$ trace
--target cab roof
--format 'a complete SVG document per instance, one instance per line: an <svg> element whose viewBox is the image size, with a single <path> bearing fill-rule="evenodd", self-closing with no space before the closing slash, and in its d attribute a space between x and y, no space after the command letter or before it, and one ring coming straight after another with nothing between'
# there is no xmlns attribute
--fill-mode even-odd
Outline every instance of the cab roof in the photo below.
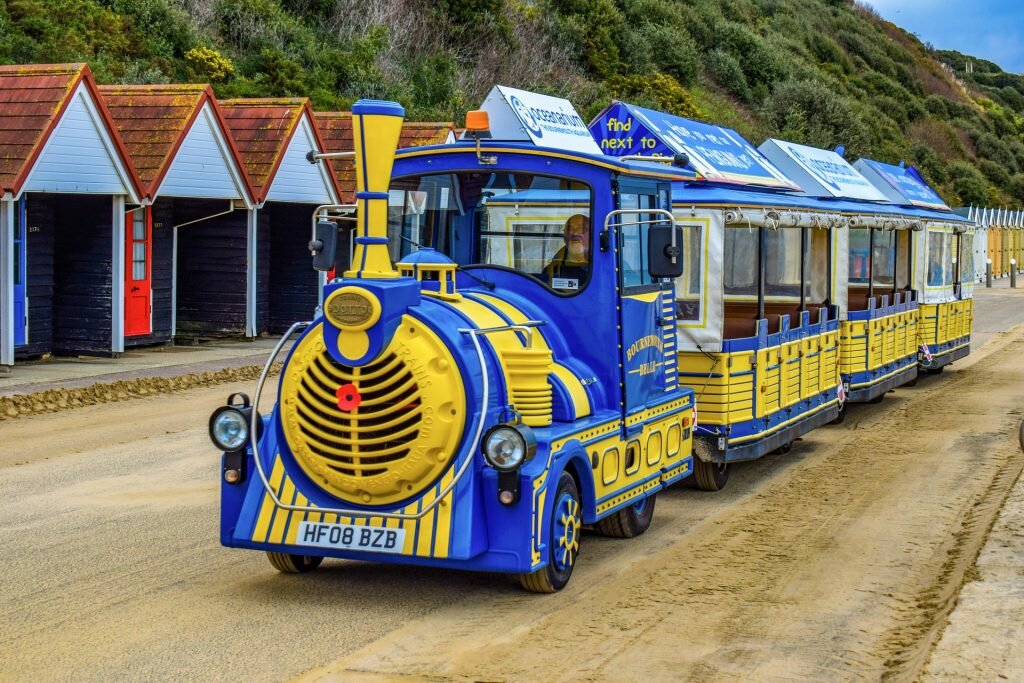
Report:
<svg viewBox="0 0 1024 683"><path fill-rule="evenodd" d="M699 176L693 170L656 162L623 161L614 157L601 154L591 154L560 149L542 147L528 143L483 139L480 148L481 154L497 154L501 153L554 158L597 166L615 172L654 178L669 181L700 181ZM476 141L461 140L453 144L434 145L397 150L396 159L410 159L425 156L435 156L445 154L476 154ZM481 169L503 170L500 162L492 166L482 166Z"/></svg>

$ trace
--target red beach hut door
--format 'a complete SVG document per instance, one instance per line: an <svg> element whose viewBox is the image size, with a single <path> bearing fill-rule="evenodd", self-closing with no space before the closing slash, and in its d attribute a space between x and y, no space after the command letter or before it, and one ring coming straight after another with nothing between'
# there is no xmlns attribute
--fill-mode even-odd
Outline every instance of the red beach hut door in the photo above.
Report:
<svg viewBox="0 0 1024 683"><path fill-rule="evenodd" d="M147 207L130 212L126 214L125 323L125 336L147 335L152 331L151 312L152 284L151 280L152 224L152 207Z"/></svg>

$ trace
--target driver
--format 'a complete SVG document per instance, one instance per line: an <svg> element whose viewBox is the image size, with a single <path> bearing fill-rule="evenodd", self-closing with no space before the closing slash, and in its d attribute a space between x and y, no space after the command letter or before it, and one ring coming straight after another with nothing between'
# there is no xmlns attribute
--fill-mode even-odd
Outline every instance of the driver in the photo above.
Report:
<svg viewBox="0 0 1024 683"><path fill-rule="evenodd" d="M564 244L544 268L543 273L545 279L556 289L578 289L583 280L587 277L590 267L590 218L582 214L575 214L566 221L563 230Z"/></svg>

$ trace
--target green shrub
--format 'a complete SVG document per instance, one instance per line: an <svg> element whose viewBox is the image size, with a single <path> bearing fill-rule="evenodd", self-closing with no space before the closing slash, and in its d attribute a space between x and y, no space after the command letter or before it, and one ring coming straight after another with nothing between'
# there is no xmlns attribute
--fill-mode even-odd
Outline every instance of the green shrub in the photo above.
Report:
<svg viewBox="0 0 1024 683"><path fill-rule="evenodd" d="M1007 189L1010 195L1020 203L1024 203L1024 172L1012 175L1007 186Z"/></svg>
<svg viewBox="0 0 1024 683"><path fill-rule="evenodd" d="M993 161L986 159L982 159L977 166L985 177L995 185L1003 187L1008 186L1010 180L1010 176L1005 167Z"/></svg>
<svg viewBox="0 0 1024 683"><path fill-rule="evenodd" d="M765 108L764 114L770 127L777 137L824 148L831 148L838 144L844 144L853 155L858 156L868 145L870 132L854 111L854 103L835 93L822 84L814 81L785 81L776 86Z"/></svg>
<svg viewBox="0 0 1024 683"><path fill-rule="evenodd" d="M185 61L195 80L215 83L225 81L234 74L234 66L230 59L225 58L218 51L205 47L195 47L184 54Z"/></svg>
<svg viewBox="0 0 1024 683"><path fill-rule="evenodd" d="M962 204L984 205L988 203L990 196L988 184L979 170L972 165L962 162L954 162L949 168L953 189Z"/></svg>
<svg viewBox="0 0 1024 683"><path fill-rule="evenodd" d="M848 56L831 37L819 32L811 32L807 34L808 47L820 64L837 66L842 73L848 74L852 72L853 66Z"/></svg>
<svg viewBox="0 0 1024 683"><path fill-rule="evenodd" d="M612 77L607 82L614 98L689 118L699 118L700 114L688 92L669 74L656 73L651 76L638 75L625 77Z"/></svg>
<svg viewBox="0 0 1024 683"><path fill-rule="evenodd" d="M937 117L943 119L948 119L953 118L947 105L951 102L947 98L934 94L929 96L925 99L924 106L928 112Z"/></svg>
<svg viewBox="0 0 1024 683"><path fill-rule="evenodd" d="M751 92L742 68L736 58L731 54L720 49L711 51L705 58L705 64L711 77L724 89L741 100L747 102L751 101Z"/></svg>
<svg viewBox="0 0 1024 683"><path fill-rule="evenodd" d="M562 34L562 38L570 42L589 72L601 77L609 77L618 73L618 68L622 61L618 43L619 38L625 31L624 16L612 0L545 0L545 7L554 16L558 18Z"/></svg>
<svg viewBox="0 0 1024 683"><path fill-rule="evenodd" d="M948 176L945 164L939 156L928 146L920 143L916 143L911 148L910 155L914 165L932 185L940 185L945 184L948 180Z"/></svg>

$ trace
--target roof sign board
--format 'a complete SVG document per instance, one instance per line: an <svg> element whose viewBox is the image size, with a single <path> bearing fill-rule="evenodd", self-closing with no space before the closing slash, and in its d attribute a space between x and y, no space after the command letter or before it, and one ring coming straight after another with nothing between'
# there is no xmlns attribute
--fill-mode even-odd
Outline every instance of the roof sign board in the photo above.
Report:
<svg viewBox="0 0 1024 683"><path fill-rule="evenodd" d="M808 196L825 196L883 202L887 201L887 197L859 173L844 159L836 152L769 138L759 147L760 151L779 167L786 175L800 184Z"/></svg>
<svg viewBox="0 0 1024 683"><path fill-rule="evenodd" d="M740 135L736 131L621 102L615 102L590 123L590 132L606 154L618 156L634 155L667 156L686 154L690 161L688 166L709 181L779 189L800 190L800 186L787 177Z"/></svg>
<svg viewBox="0 0 1024 683"><path fill-rule="evenodd" d="M520 90L499 85L492 88L481 108L488 113L492 138L496 140L528 140L539 146L591 154L602 154L585 123L568 100Z"/></svg>
<svg viewBox="0 0 1024 683"><path fill-rule="evenodd" d="M914 167L906 167L887 164L869 159L863 158L855 162L854 167L891 201L900 204L908 204L930 209L949 210L949 208L941 198L924 180Z"/></svg>

